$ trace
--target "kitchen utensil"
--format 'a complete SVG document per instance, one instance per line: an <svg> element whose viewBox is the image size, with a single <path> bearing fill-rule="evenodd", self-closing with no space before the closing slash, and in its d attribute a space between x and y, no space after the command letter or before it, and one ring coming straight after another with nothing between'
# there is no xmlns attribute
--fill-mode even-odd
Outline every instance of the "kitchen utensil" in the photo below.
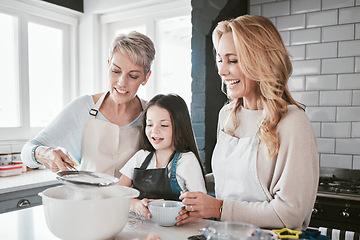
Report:
<svg viewBox="0 0 360 240"><path fill-rule="evenodd" d="M50 231L57 237L61 239L74 240L84 239L88 240L113 239L124 227L128 219L130 203L130 199L139 196L139 191L135 189L117 185L101 188L76 188L65 185L49 188L38 194L42 197L42 202L44 210L46 221Z"/></svg>
<svg viewBox="0 0 360 240"><path fill-rule="evenodd" d="M90 171L84 171L77 170L73 171L63 171L57 172L57 179L64 184L83 187L85 186L102 187L108 186L116 184L119 180L118 178L105 174L92 172Z"/></svg>
<svg viewBox="0 0 360 240"><path fill-rule="evenodd" d="M284 229L276 229L271 231L275 232L278 236L278 238L295 239L299 239L299 235L303 233L300 231L293 230L286 228L282 228Z"/></svg>
<svg viewBox="0 0 360 240"><path fill-rule="evenodd" d="M257 239L268 240L271 238L270 235L262 231L257 226L249 224L237 222L215 222L207 225L205 228L199 229L199 231L202 235L206 237L207 240L244 240Z"/></svg>
<svg viewBox="0 0 360 240"><path fill-rule="evenodd" d="M166 201L163 200L159 201L155 201L149 202L148 207L149 210L151 214L151 219L156 223L161 226L174 226L178 220L174 219L180 214L178 213L186 206L181 203L183 202L173 201Z"/></svg>

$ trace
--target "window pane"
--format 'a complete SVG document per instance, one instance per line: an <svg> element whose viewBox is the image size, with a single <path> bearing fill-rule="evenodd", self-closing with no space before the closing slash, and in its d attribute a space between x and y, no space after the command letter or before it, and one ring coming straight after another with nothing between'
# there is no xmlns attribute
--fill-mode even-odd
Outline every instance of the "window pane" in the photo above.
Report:
<svg viewBox="0 0 360 240"><path fill-rule="evenodd" d="M20 127L20 118L19 95L19 85L17 71L18 73L17 54L17 38L16 34L17 24L17 19L11 15L0 14L0 29L1 33L0 42L0 108L0 127Z"/></svg>
<svg viewBox="0 0 360 240"><path fill-rule="evenodd" d="M186 102L189 108L191 101L191 28L191 16L182 16L182 17L160 20L156 22L156 35L157 43L156 41L158 65L157 68L158 73L156 81L156 93L175 93L181 96Z"/></svg>
<svg viewBox="0 0 360 240"><path fill-rule="evenodd" d="M59 112L63 106L63 57L62 30L29 22L28 27L29 34L28 38L29 44L29 74L30 96L30 123L31 127L45 127Z"/></svg>

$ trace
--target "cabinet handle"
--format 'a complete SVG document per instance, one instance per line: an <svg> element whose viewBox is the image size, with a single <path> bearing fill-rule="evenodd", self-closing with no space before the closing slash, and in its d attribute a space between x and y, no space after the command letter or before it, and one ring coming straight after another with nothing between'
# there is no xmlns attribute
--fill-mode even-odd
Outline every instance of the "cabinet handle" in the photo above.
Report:
<svg viewBox="0 0 360 240"><path fill-rule="evenodd" d="M22 208L30 206L30 201L26 199L23 199L19 201L17 205L18 208Z"/></svg>

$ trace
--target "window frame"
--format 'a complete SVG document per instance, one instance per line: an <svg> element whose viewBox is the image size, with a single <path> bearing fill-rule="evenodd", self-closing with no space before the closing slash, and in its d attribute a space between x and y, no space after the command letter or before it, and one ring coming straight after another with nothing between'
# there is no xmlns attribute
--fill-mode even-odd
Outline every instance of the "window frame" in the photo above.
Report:
<svg viewBox="0 0 360 240"><path fill-rule="evenodd" d="M16 38L17 52L16 60L17 64L16 68L18 85L20 120L20 127L0 127L0 141L26 140L35 136L43 127L30 127L29 82L29 74L28 37L28 23L31 22L51 27L55 27L63 31L63 106L76 96L77 96L79 91L78 87L79 85L77 67L78 62L77 49L77 42L78 14L73 11L65 10L54 5L50 4L39 4L40 6L33 4L11 0L2 0L0 3L0 13L10 15L17 18L17 34Z"/></svg>

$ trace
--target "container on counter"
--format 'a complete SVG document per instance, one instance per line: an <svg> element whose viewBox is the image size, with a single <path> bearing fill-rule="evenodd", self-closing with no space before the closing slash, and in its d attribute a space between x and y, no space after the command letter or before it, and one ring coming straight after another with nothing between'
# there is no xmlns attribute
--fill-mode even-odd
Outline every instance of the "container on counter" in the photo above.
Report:
<svg viewBox="0 0 360 240"><path fill-rule="evenodd" d="M12 154L10 153L0 153L0 166L7 165L11 164L12 160Z"/></svg>
<svg viewBox="0 0 360 240"><path fill-rule="evenodd" d="M12 164L8 165L1 165L0 168L0 177L4 177L9 176L18 175L22 174L23 165L21 164Z"/></svg>
<svg viewBox="0 0 360 240"><path fill-rule="evenodd" d="M15 152L13 153L12 154L12 164L17 164L22 166L22 172L26 172L27 170L27 168L25 164L24 165L21 159L21 153L19 152Z"/></svg>

